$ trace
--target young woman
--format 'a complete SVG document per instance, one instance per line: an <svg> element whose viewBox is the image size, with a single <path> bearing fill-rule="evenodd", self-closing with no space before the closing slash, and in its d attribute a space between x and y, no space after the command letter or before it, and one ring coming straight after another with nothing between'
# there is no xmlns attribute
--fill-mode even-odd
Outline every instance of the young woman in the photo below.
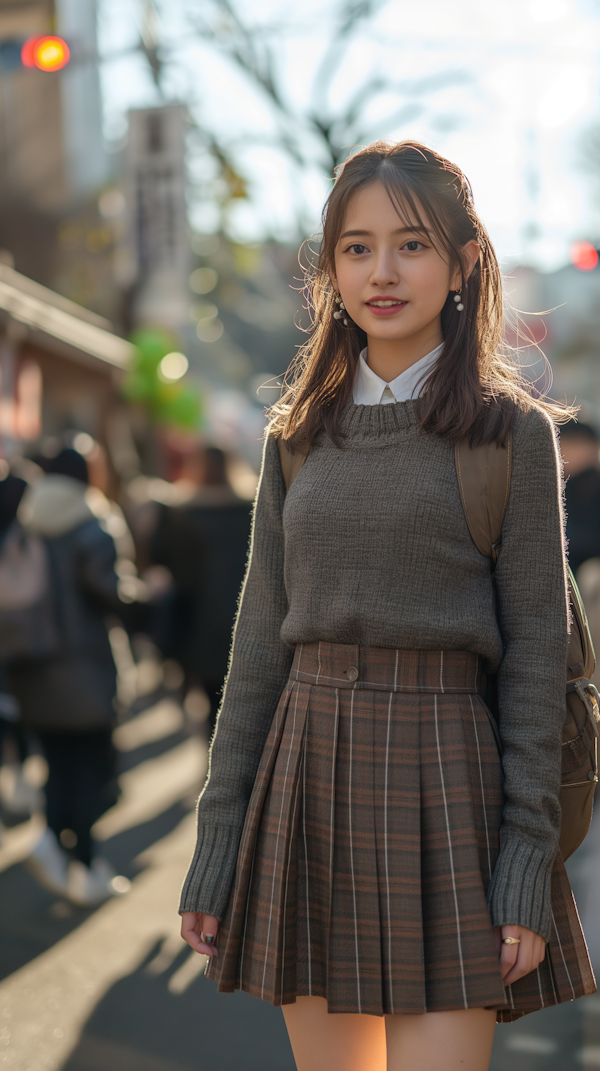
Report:
<svg viewBox="0 0 600 1071"><path fill-rule="evenodd" d="M198 813L198 844L181 894L182 935L195 950L210 957L207 972L226 993L239 988L282 1007L299 1071L483 1071L488 1067L495 1023L594 991L594 980L558 846L560 769L568 624L560 469L553 423L565 413L533 395L501 349L502 301L499 267L465 177L456 166L418 143L375 144L352 156L340 170L324 211L322 245L308 289L315 325L287 392L272 413L255 511L251 554L235 631L230 670ZM454 461L455 441L504 443L512 427L512 481L495 575L471 539L462 507ZM501 757L485 702L486 674L497 672ZM282 437L289 451L307 458L286 495L278 444Z"/></svg>

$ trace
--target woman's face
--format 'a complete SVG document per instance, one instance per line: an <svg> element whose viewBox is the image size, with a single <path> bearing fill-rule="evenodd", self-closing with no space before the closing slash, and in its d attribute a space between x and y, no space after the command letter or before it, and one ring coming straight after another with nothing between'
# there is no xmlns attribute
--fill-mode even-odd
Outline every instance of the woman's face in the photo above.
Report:
<svg viewBox="0 0 600 1071"><path fill-rule="evenodd" d="M404 218L400 218L382 183L375 182L357 192L349 204L341 235L335 250L335 271L331 277L352 320L372 339L391 342L411 339L436 345L442 340L440 315L449 291L461 287L461 277L459 268L451 268L445 254L438 251L429 237L412 228L417 222L406 207ZM464 248L471 268L476 261L480 249L474 241ZM429 228L427 216L419 207L423 223Z"/></svg>

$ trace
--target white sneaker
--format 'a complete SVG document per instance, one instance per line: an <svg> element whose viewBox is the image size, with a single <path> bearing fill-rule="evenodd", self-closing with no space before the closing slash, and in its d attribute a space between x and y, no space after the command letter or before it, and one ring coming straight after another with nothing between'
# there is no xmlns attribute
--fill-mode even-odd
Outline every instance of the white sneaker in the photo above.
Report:
<svg viewBox="0 0 600 1071"><path fill-rule="evenodd" d="M52 893L65 896L67 889L68 857L61 847L54 833L47 827L25 862L26 866L42 886Z"/></svg>
<svg viewBox="0 0 600 1071"><path fill-rule="evenodd" d="M68 867L67 897L74 905L82 907L95 907L113 897L122 895L129 891L131 884L129 880L121 875L117 875L107 860L97 857L88 869L81 861L73 860Z"/></svg>
<svg viewBox="0 0 600 1071"><path fill-rule="evenodd" d="M111 890L111 895L122 895L130 890L131 886L131 882L124 875L118 875L108 860L100 856L98 856L93 859L90 869L101 881L104 880Z"/></svg>

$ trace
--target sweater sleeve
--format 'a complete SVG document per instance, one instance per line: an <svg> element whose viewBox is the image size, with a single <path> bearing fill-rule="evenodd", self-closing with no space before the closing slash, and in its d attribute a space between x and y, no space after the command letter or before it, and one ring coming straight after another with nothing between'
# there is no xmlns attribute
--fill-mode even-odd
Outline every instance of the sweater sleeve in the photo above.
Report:
<svg viewBox="0 0 600 1071"><path fill-rule="evenodd" d="M551 931L550 875L558 848L561 810L559 800L562 732L564 721L568 618L561 462L553 424L539 410L518 416L513 437L513 466L511 488L496 571L498 618L505 650L498 678L499 726L503 749L505 800L500 852L487 895L493 925L520 924L548 939Z"/></svg>
<svg viewBox="0 0 600 1071"><path fill-rule="evenodd" d="M238 846L249 801L264 745L293 661L293 651L280 639L281 626L287 612L287 600L284 583L284 538L282 520L285 493L276 439L267 436L253 520L249 560L235 626L229 672L210 752L207 779L197 808L197 843L182 889L179 911L201 912L223 918L234 876Z"/></svg>

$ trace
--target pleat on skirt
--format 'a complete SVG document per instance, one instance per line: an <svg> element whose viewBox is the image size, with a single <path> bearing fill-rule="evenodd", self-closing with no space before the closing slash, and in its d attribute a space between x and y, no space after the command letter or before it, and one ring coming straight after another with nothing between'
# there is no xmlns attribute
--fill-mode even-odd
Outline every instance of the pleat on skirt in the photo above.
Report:
<svg viewBox="0 0 600 1071"><path fill-rule="evenodd" d="M486 683L480 658L468 652L402 651L323 643L299 646L263 753L240 844L234 884L218 936L219 956L209 960L206 972L224 993L239 989L277 1005L294 1002L297 996L324 996L330 1013L401 1014L483 1007L496 1008L498 1021L510 1021L528 1012L595 992L595 981L563 860L557 856L552 877L553 931L541 966L506 989L502 983L486 894L498 853L503 801L502 767L493 721L482 697Z"/></svg>

